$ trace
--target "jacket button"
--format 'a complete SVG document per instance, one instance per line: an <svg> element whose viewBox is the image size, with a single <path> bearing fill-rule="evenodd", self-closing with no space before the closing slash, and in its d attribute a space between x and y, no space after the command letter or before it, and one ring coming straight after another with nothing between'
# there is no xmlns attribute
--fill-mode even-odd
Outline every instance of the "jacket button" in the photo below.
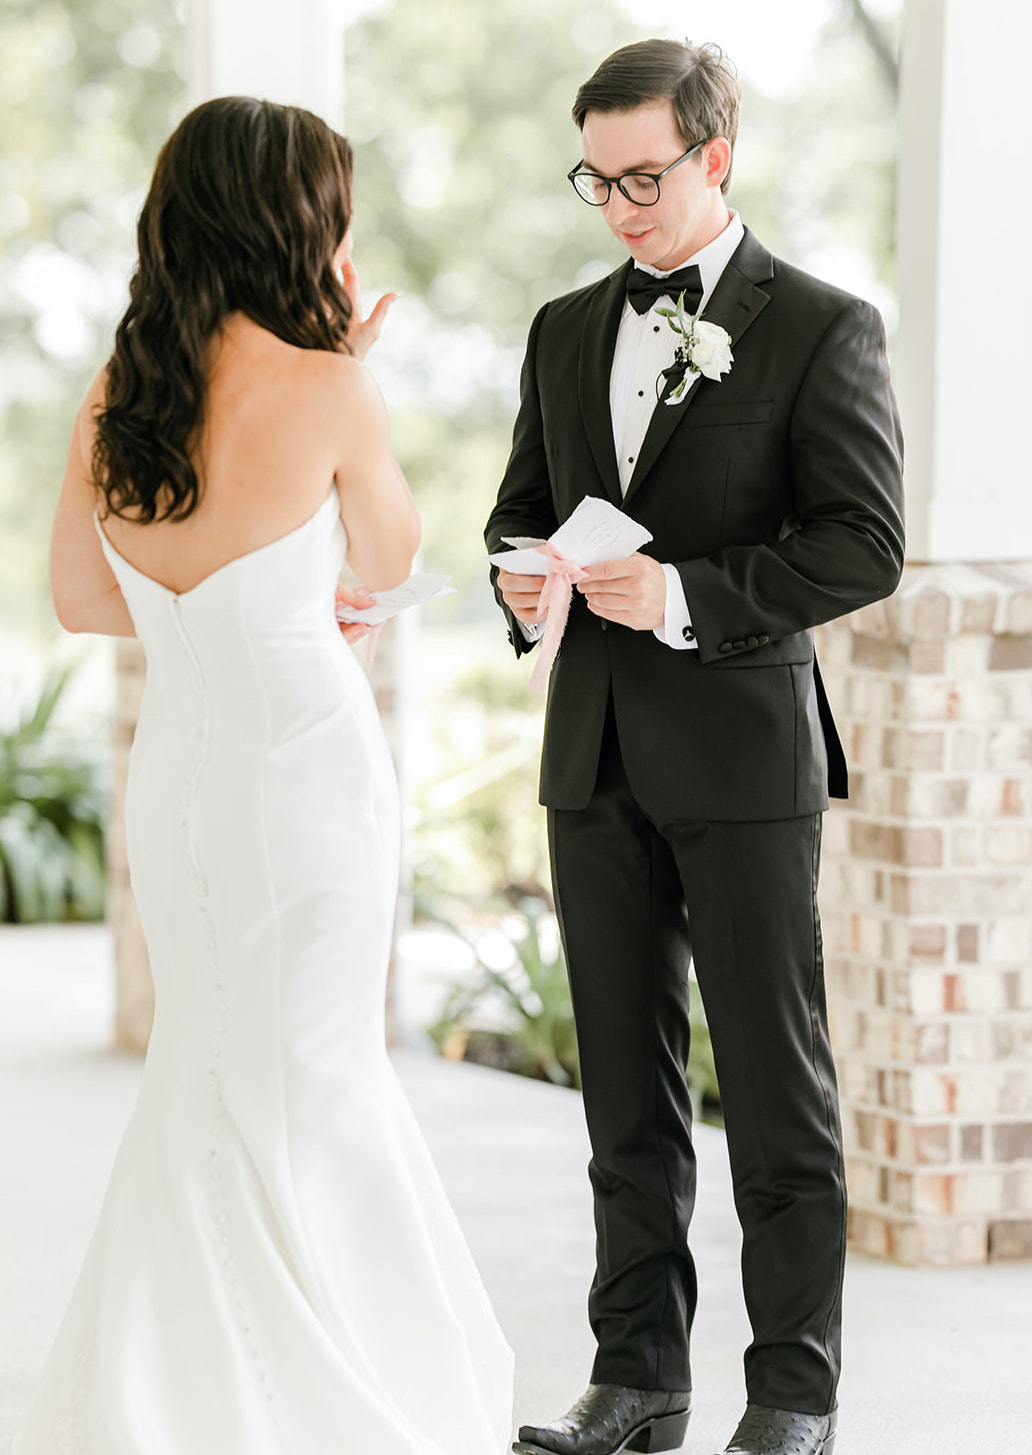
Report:
<svg viewBox="0 0 1032 1455"><path fill-rule="evenodd" d="M736 640L733 644L733 650L744 650L746 646L746 642L743 640Z"/></svg>
<svg viewBox="0 0 1032 1455"><path fill-rule="evenodd" d="M746 638L746 643L747 647L752 648L756 647L759 643L759 639L755 636L752 635Z"/></svg>
<svg viewBox="0 0 1032 1455"><path fill-rule="evenodd" d="M760 635L758 639L758 645L765 645L769 644L770 640L769 636L765 635Z"/></svg>
<svg viewBox="0 0 1032 1455"><path fill-rule="evenodd" d="M601 628L603 632L607 631L609 623L607 619L601 619Z"/></svg>
<svg viewBox="0 0 1032 1455"><path fill-rule="evenodd" d="M720 644L719 651L722 653L730 653L733 649L731 642L725 642Z"/></svg>

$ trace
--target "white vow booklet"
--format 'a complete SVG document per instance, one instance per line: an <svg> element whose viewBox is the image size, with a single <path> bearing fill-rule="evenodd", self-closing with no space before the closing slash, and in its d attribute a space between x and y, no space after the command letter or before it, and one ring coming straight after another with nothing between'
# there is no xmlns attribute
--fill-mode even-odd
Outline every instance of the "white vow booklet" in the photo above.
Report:
<svg viewBox="0 0 1032 1455"><path fill-rule="evenodd" d="M582 566L626 558L652 539L651 533L608 501L600 498L586 497L547 542L565 558ZM518 537L502 537L506 543L515 547L513 551L490 554L488 558L491 563L517 575L548 575L553 571L553 561L535 548L544 544L543 540Z"/></svg>
<svg viewBox="0 0 1032 1455"><path fill-rule="evenodd" d="M451 576L431 573L418 573L411 576L397 587L372 593L375 603L363 608L340 604L336 608L336 616L339 621L375 626L383 623L405 610L419 605L441 594L453 594L453 588L447 586Z"/></svg>

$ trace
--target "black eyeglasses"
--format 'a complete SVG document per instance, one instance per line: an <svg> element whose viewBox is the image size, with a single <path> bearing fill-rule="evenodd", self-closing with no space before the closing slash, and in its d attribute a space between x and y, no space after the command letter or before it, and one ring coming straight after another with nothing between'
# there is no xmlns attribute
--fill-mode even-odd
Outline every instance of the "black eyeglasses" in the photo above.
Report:
<svg viewBox="0 0 1032 1455"><path fill-rule="evenodd" d="M584 201L593 206L604 206L609 202L613 185L617 186L622 195L633 204L639 206L653 206L659 201L661 180L707 144L708 139L696 144L658 174L635 172L624 174L619 177L605 177L591 170L583 170L586 164L581 160L567 175L577 193Z"/></svg>

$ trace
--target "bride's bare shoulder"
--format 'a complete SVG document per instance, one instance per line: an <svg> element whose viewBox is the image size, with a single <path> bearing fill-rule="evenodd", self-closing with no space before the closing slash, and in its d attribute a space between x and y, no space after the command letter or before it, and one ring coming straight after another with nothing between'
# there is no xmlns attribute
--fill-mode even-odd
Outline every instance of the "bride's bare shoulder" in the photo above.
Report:
<svg viewBox="0 0 1032 1455"><path fill-rule="evenodd" d="M255 365L265 364L280 386L294 385L307 393L324 393L338 402L350 396L367 397L370 390L378 392L364 365L352 355L329 350L297 347L237 313L226 320L213 343L211 365L213 374L223 373L242 363L249 374Z"/></svg>
<svg viewBox="0 0 1032 1455"><path fill-rule="evenodd" d="M285 430L291 437L300 437L353 443L357 435L373 443L386 431L386 410L376 384L362 362L349 354L297 347L238 315L224 327L212 351L210 381L211 417L245 422L247 433L265 436Z"/></svg>
<svg viewBox="0 0 1032 1455"><path fill-rule="evenodd" d="M363 362L351 355L312 350L307 352L302 366L306 376L305 385L318 390L322 399L336 411L350 412L354 409L367 414L371 411L377 414L385 411L379 388Z"/></svg>

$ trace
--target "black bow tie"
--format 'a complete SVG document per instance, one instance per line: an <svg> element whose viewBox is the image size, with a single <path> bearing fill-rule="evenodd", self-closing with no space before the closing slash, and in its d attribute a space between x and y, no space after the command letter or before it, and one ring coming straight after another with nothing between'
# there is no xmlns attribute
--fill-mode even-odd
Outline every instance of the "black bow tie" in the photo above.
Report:
<svg viewBox="0 0 1032 1455"><path fill-rule="evenodd" d="M676 302L681 293L685 294L684 305L689 314L696 314L703 295L703 288L699 266L693 263L661 279L634 267L627 277L627 296L637 314L644 315L661 297L667 297Z"/></svg>

